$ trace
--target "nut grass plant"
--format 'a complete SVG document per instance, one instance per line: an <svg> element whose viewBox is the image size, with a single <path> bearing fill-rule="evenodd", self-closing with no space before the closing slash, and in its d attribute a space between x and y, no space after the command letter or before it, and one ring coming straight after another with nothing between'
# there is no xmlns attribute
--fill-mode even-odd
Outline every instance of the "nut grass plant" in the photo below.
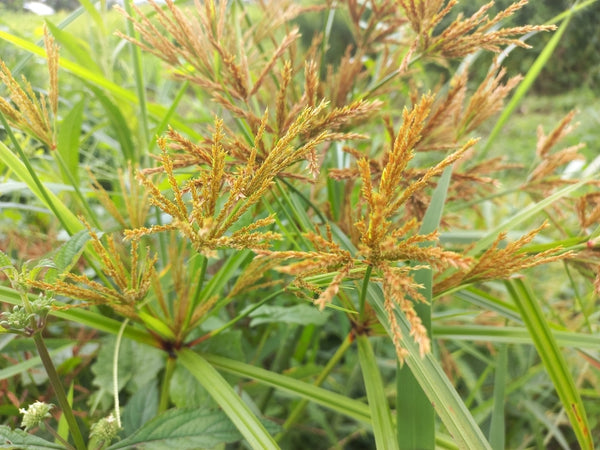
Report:
<svg viewBox="0 0 600 450"><path fill-rule="evenodd" d="M161 387L147 394L158 400L154 419L136 417L138 428L124 430L112 449L177 438L185 407L195 406L192 419L201 425L185 445L207 447L243 439L253 448L293 447L297 425L322 428L332 446L356 437L347 427L369 430L378 448L428 448L449 440L461 448L502 447L502 408L495 407L489 443L482 430L487 425L469 409L447 373L453 357L439 358L447 343L436 345L435 316L458 298L475 305L469 315L483 311L526 328L560 399L548 409L563 408L574 435L549 427L548 438L594 448L585 407L559 346L565 330L546 318L526 282L510 280L499 290L497 281L526 276L539 265L577 267L588 290L596 276L594 179L565 179L561 171L581 149L551 150L568 129L569 115L549 136L539 132L538 160L521 188L530 204L498 225L478 226L506 165L498 159L477 163L479 128L497 112L521 78L507 78L496 62L478 86L470 84L468 65L445 84L426 89L419 85L427 66L457 61L481 50L498 52L508 45L527 46L519 37L529 32L550 31L554 26L502 27L502 21L527 3L521 1L493 16L491 2L470 17L456 16L443 31L437 28L444 17L451 15L455 1L349 1L306 6L290 2L265 2L251 7L241 2L153 3L143 9L128 3L119 12L127 24L116 36L133 48L117 65L133 67L129 89L120 85L122 74L90 62L73 35L57 26L48 27L70 54L59 58L47 32L46 51L3 31L0 37L32 53L49 58L52 128L35 117L49 117L45 101L25 82L23 88L3 65L1 77L14 102L3 101L4 125L44 143L51 162L28 157L15 138L0 147L6 176L23 180L72 238L54 254L48 273L36 272L24 288L2 288L8 303L28 302L27 291L58 295L50 315L164 350ZM342 14L355 42L333 65L327 61L333 16ZM162 76L167 73L180 83L162 104L152 102L141 60ZM294 20L304 14L327 13L326 27L303 48ZM443 238L462 222L452 211L465 211L469 229L482 228L483 238L469 246ZM105 24L110 13L81 2L97 28L99 59L106 58L110 40ZM75 104L70 93L57 90L58 66L82 79L80 87L92 97ZM92 447L108 446L112 437L90 426L92 412L82 425L68 420L75 446L82 447L80 425L92 430ZM330 388L352 379L348 365L356 361L366 390L341 396ZM202 405L183 402L176 386L182 372L205 397ZM496 369L494 403L502 404L507 369L497 365L481 373L480 384ZM321 366L327 333L340 338L332 363ZM51 179L49 163L69 190L55 196L44 184ZM311 409L313 402L335 412L336 430ZM566 230L550 208L582 218ZM304 399L282 407L272 400L281 391ZM587 346L586 333L573 331L569 341L575 348ZM276 312L265 324L256 325L256 315L268 305ZM211 420L234 425L221 434L209 430ZM481 331L458 318L459 328L472 338ZM575 206L561 200L577 190L586 190ZM108 148L113 174L96 161ZM27 445L24 435L3 428L8 439ZM382 369L376 354L395 362L393 373ZM109 429L122 421L117 400L114 419L102 421ZM333 318L328 325L311 316L317 309ZM238 341L229 355L218 345L230 339ZM68 415L64 392L56 391L61 409ZM517 342L513 328L506 327L505 342ZM492 321L487 335L492 343L499 327ZM294 378L301 367L310 374L305 381ZM236 388L218 370L237 376ZM548 215L552 226L541 225L537 215ZM263 418L275 418L284 425L277 429ZM83 133L61 131L77 123ZM109 119L94 123L98 109ZM196 120L197 102L207 111ZM531 418L526 425L536 431L540 424ZM484 393L477 389L477 401L484 406ZM287 312L300 305L298 318ZM131 405L140 400L129 390ZM83 268L74 262L83 253ZM115 365L123 364L116 350Z"/></svg>

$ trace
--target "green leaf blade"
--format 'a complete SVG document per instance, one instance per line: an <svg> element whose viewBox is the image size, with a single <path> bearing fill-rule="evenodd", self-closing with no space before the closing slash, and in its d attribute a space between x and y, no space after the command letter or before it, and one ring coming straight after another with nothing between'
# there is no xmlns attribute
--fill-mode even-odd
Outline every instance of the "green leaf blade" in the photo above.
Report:
<svg viewBox="0 0 600 450"><path fill-rule="evenodd" d="M583 402L572 377L566 360L559 348L541 308L533 293L523 280L517 279L504 283L519 310L522 318L528 329L540 357L552 381L580 445L583 450L592 450L594 446L590 432L589 423Z"/></svg>
<svg viewBox="0 0 600 450"><path fill-rule="evenodd" d="M206 359L188 349L184 349L178 352L179 360L205 388L226 414L253 449L279 449L278 445L262 424L227 382Z"/></svg>

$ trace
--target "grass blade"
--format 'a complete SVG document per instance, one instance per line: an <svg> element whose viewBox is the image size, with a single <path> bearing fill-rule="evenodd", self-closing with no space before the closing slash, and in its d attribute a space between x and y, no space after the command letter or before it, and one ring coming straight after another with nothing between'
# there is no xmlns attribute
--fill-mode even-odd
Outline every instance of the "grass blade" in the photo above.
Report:
<svg viewBox="0 0 600 450"><path fill-rule="evenodd" d="M434 325L433 331L436 339L464 340L469 341L481 341L502 343L523 344L534 344L530 334L526 328L505 326L501 327L495 326L467 325L445 326L438 326ZM579 349L600 350L600 336L569 331L553 330L552 333L557 342L562 346ZM555 328L551 323L550 327Z"/></svg>
<svg viewBox="0 0 600 450"><path fill-rule="evenodd" d="M301 397L356 420L371 425L371 417L369 407L365 404L361 402L302 381L257 367L237 361L214 355L204 354L203 357L218 369L240 376L253 379L260 383L271 386L279 390Z"/></svg>
<svg viewBox="0 0 600 450"><path fill-rule="evenodd" d="M392 422L392 419L382 380L372 347L366 335L359 335L357 339L359 361L361 368L372 418L374 434L377 448L393 450L399 449L395 429Z"/></svg>
<svg viewBox="0 0 600 450"><path fill-rule="evenodd" d="M504 417L505 393L507 370L508 349L507 345L501 345L497 359L494 383L494 405L491 419L490 436L490 444L494 450L501 450L505 449L505 421Z"/></svg>
<svg viewBox="0 0 600 450"><path fill-rule="evenodd" d="M139 146L134 148L135 153L137 148L141 148L142 154L135 154L135 161L141 161L141 157L145 157L148 150L148 134L149 130L146 91L143 76L141 51L140 47L129 43L134 69L137 98L139 107L141 131L140 133L141 141ZM137 34L131 21L126 20L126 27L128 36L133 39L138 39ZM125 10L130 17L133 13L130 1L124 1Z"/></svg>
<svg viewBox="0 0 600 450"><path fill-rule="evenodd" d="M206 359L188 349L184 349L178 352L178 359L193 375L219 405L231 420L253 449L279 449L278 445L257 418L228 383Z"/></svg>
<svg viewBox="0 0 600 450"><path fill-rule="evenodd" d="M418 345L410 338L403 339L403 345L409 352L406 362L438 415L454 439L459 448L476 449L487 449L491 448L479 427L445 374L440 365L431 353L422 358L419 355ZM383 304L384 304L383 293L380 288L373 285L369 291L369 297L371 304L375 310L380 321L391 336ZM404 316L397 314L397 318L403 336L410 336L410 325Z"/></svg>
<svg viewBox="0 0 600 450"><path fill-rule="evenodd" d="M397 429L398 441L402 447L411 448L433 449L435 445L435 411L414 375L408 366L397 369ZM418 233L425 234L435 231L439 226L445 203L452 172L452 167L447 167L441 176ZM431 268L422 268L415 273L415 282L424 286L420 291L428 303L420 303L414 306L428 332L431 339L431 309L433 274Z"/></svg>
<svg viewBox="0 0 600 450"><path fill-rule="evenodd" d="M531 289L519 278L505 283L509 293L519 310L522 318L528 329L540 357L552 381L575 433L580 446L584 450L590 450L594 448L589 426L587 415L564 356L561 352L546 320L543 312Z"/></svg>

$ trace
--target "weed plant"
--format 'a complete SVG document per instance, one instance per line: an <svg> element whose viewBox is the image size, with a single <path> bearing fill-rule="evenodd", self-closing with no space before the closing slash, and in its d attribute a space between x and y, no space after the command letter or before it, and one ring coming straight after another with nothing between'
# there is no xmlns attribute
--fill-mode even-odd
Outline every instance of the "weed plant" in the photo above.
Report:
<svg viewBox="0 0 600 450"><path fill-rule="evenodd" d="M1 317L4 364L2 444L13 448L382 448L591 448L598 432L598 330L595 306L600 288L597 251L600 210L596 161L583 161L580 145L560 146L575 125L572 111L551 130L541 130L516 182L511 147L500 157L487 158L490 147L565 32L570 17L594 3L587 2L554 19L555 25L504 26L503 22L527 3L522 0L499 12L490 2L469 17L453 14L454 0L343 1L308 4L280 1L152 2L143 9L128 2L115 12L82 0L82 7L57 24L46 24L42 48L10 31L0 31L0 38L29 54L12 69L0 62L4 98L0 97L3 233L0 267L6 276L0 295L6 306ZM528 47L523 36L551 31L555 33L526 76L507 77L501 63L513 46ZM40 57L47 61L48 88L34 88L19 72ZM480 84L468 78L481 51L498 55ZM297 26L316 16L324 18L320 31L303 33ZM430 69L459 67L450 79L431 80ZM340 46L333 24L344 23L349 45ZM336 57L328 49L343 48Z"/></svg>

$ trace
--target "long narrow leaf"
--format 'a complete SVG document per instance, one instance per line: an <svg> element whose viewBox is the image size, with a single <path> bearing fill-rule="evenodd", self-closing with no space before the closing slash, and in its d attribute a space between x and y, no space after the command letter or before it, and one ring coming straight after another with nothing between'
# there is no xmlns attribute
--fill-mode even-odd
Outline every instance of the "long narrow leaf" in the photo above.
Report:
<svg viewBox="0 0 600 450"><path fill-rule="evenodd" d="M192 374L224 411L253 449L279 449L278 445L257 418L229 384L206 359L188 349L184 349L178 352L179 360Z"/></svg>
<svg viewBox="0 0 600 450"><path fill-rule="evenodd" d="M534 344L528 329L520 327L498 326L465 325L449 326L440 326L434 325L433 331L435 339L445 339L475 341L485 341L501 343L526 344ZM600 336L568 331L560 331L554 330L552 333L557 342L562 346L581 349L600 350Z"/></svg>
<svg viewBox="0 0 600 450"><path fill-rule="evenodd" d="M433 407L412 371L407 367L398 368L396 384L397 388L396 400L397 404L397 432L400 445L407 448L433 448L435 444L435 413ZM443 212L453 168L448 166L444 171L433 194L430 204L426 212L419 230L419 234L427 234L436 230L439 226ZM431 314L433 274L432 268L421 268L414 274L415 282L423 286L419 291L427 301L414 306L424 325L428 330L431 339ZM413 262L414 265L419 264L418 260Z"/></svg>
<svg viewBox="0 0 600 450"><path fill-rule="evenodd" d="M583 403L570 372L564 356L561 352L546 320L543 311L533 293L523 280L515 279L505 283L510 295L520 311L522 318L528 329L540 357L552 381L575 433L580 446L584 450L590 450L594 448L587 415Z"/></svg>
<svg viewBox="0 0 600 450"><path fill-rule="evenodd" d="M369 407L363 403L310 384L254 366L237 361L214 355L204 354L204 358L217 368L233 374L255 380L260 383L271 386L279 390L301 397L356 420L371 425L371 419Z"/></svg>
<svg viewBox="0 0 600 450"><path fill-rule="evenodd" d="M410 337L410 324L404 316L398 314L397 319L403 335L403 345L409 352L406 363L414 374L421 387L434 407L436 412L454 439L459 448L474 449L490 449L490 446L477 424L433 355L429 354L421 359L417 345ZM379 287L371 286L369 293L369 299L386 331L391 335L383 304L384 304L383 293Z"/></svg>
<svg viewBox="0 0 600 450"><path fill-rule="evenodd" d="M392 423L391 413L389 407L380 373L373 350L367 336L361 334L357 339L359 361L362 373L372 418L373 418L373 431L377 448L393 450L399 449L395 429Z"/></svg>
<svg viewBox="0 0 600 450"><path fill-rule="evenodd" d="M507 345L502 345L499 352L496 365L494 384L494 404L491 421L490 432L490 441L491 445L494 450L504 450L505 446L505 421L504 417L505 391L507 371L508 349Z"/></svg>

